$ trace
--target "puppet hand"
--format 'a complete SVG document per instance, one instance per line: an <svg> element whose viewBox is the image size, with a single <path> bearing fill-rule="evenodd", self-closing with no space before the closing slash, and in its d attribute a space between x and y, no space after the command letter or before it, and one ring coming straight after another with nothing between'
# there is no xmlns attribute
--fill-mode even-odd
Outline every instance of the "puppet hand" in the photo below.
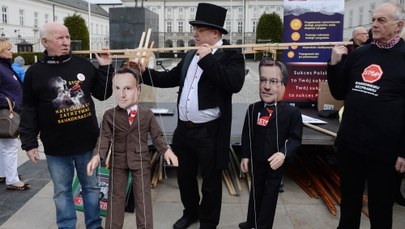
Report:
<svg viewBox="0 0 405 229"><path fill-rule="evenodd" d="M274 170L278 169L284 162L285 158L285 155L281 152L277 152L273 154L268 160L269 163L271 168Z"/></svg>
<svg viewBox="0 0 405 229"><path fill-rule="evenodd" d="M249 159L247 158L242 158L240 165L240 169L243 173L247 173L249 170Z"/></svg>

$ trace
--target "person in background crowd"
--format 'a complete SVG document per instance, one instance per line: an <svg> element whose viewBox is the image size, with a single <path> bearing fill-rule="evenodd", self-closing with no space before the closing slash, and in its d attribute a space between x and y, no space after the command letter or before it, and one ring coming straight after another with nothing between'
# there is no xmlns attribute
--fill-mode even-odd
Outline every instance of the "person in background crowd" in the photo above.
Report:
<svg viewBox="0 0 405 229"><path fill-rule="evenodd" d="M22 67L25 65L25 61L23 57L19 56L18 56L14 58L14 64L13 62L12 67L15 72L21 81L22 82L24 81L25 75L25 69Z"/></svg>
<svg viewBox="0 0 405 229"><path fill-rule="evenodd" d="M96 54L99 65L98 69L89 61L81 57L72 55L70 48L71 39L68 28L61 23L51 22L41 27L40 32L41 43L45 47L44 56L42 60L30 66L26 73L23 89L23 106L20 127L20 137L22 144L22 149L26 151L29 159L36 164L40 159L38 148L38 134L43 144L48 168L54 187L54 193L53 197L56 209L56 219L58 228L69 229L75 229L77 218L73 199L72 186L73 179L76 172L82 188L85 222L87 229L94 229L101 228L99 197L100 189L97 184L96 172L91 176L87 176L87 165L93 155L93 150L99 134L98 125L93 97L99 100L104 100L110 97L112 93L111 76L114 70L111 64L112 60L106 51L100 55Z"/></svg>
<svg viewBox="0 0 405 229"><path fill-rule="evenodd" d="M12 44L4 39L0 38L0 109L10 109L6 97L9 98L14 106L14 112L20 113L22 102L23 91L22 90L22 83L18 77L15 74L11 67L12 53ZM7 190L17 190L21 191L30 189L32 185L22 182L18 174L17 167L18 166L17 159L17 155L19 147L19 141L15 138L0 138L0 183L6 183Z"/></svg>
<svg viewBox="0 0 405 229"><path fill-rule="evenodd" d="M227 10L222 7L207 3L199 3L197 9L195 20L190 22L193 27L193 35L198 49L187 52L178 65L167 72L158 72L145 67L142 63L134 61L130 62L131 66L142 71L143 83L157 87L174 87L179 86L178 108L179 116L178 124L173 137L173 150L178 157L179 163L177 174L181 200L184 206L183 215L172 227L176 229L188 228L191 224L199 220L201 229L216 228L219 223L220 218L222 195L222 170L228 167L232 113L232 95L242 89L245 77L245 63L242 53L237 49L223 49L212 46L229 45L227 41L222 39L222 35L229 32L223 28ZM202 199L200 199L197 177L199 169L201 172L202 180Z"/></svg>
<svg viewBox="0 0 405 229"><path fill-rule="evenodd" d="M352 40L353 44L352 46L348 46L348 53L350 53L355 49L363 45L367 42L368 38L368 30L363 27L356 27L352 32L352 37L351 42Z"/></svg>
<svg viewBox="0 0 405 229"><path fill-rule="evenodd" d="M277 205L278 195L284 172L284 164L286 158L293 158L301 143L303 128L302 118L299 109L282 101L288 80L288 72L286 67L282 62L274 60L270 58L263 58L259 64L259 75L260 79L259 92L261 101L255 103L250 105L246 113L245 120L242 132L241 161L240 168L243 173L251 171L253 179L249 200L247 217L247 221L239 224L239 228L243 229L260 228L272 229Z"/></svg>
<svg viewBox="0 0 405 229"><path fill-rule="evenodd" d="M328 82L332 95L337 99L344 100L345 107L336 140L340 173L341 201L339 227L340 229L353 228L359 228L364 189L367 184L369 217L371 228L392 228L393 206L398 187L397 183L398 173L405 172L405 81L405 72L401 66L405 66L405 42L400 37L405 18L405 13L401 5L393 3L383 3L374 10L372 18L372 25L373 41L369 44L356 49L342 61L342 56L347 54L348 50L345 46L337 45L333 47L330 61L327 68Z"/></svg>

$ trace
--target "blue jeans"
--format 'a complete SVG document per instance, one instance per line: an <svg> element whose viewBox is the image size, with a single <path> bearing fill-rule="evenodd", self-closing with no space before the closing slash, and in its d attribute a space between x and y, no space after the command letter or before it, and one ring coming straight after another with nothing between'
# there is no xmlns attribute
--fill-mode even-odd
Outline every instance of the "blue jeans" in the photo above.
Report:
<svg viewBox="0 0 405 229"><path fill-rule="evenodd" d="M100 189L97 184L97 176L94 172L92 176L87 176L86 167L92 156L92 151L88 152L71 155L61 156L46 155L49 173L50 173L54 188L54 195L53 197L56 208L57 225L59 229L75 229L77 220L76 212L72 192L72 184L74 176L75 167L82 189L84 212L86 228L89 229L93 229L102 228L101 225L99 198Z"/></svg>

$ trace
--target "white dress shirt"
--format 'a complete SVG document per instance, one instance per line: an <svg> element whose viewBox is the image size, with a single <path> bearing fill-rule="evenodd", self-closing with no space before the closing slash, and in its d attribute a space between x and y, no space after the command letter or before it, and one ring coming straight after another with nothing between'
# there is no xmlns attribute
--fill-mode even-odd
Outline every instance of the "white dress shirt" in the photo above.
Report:
<svg viewBox="0 0 405 229"><path fill-rule="evenodd" d="M194 55L193 59L190 64L187 73L181 95L179 103L179 116L180 120L185 121L191 121L195 123L205 123L216 119L220 117L220 111L219 107L211 108L212 109L199 110L198 97L198 83L201 77L203 70L198 66L199 56ZM219 46L223 44L223 40L219 40L214 46ZM214 48L211 53L214 54L217 49L218 48Z"/></svg>

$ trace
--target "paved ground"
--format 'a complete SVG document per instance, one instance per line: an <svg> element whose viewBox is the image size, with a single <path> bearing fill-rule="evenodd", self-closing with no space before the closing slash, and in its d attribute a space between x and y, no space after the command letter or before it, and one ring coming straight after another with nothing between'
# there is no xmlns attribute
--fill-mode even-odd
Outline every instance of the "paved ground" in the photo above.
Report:
<svg viewBox="0 0 405 229"><path fill-rule="evenodd" d="M19 152L19 172L32 183L33 189L25 193L11 192L4 194L5 185L0 185L0 200L0 229L15 229L19 228L30 229L47 229L56 228L55 221L55 212L52 197L52 191L53 187L48 175L44 170L46 165L44 160L37 166L28 161L24 152ZM320 200L308 197L308 195L286 176L284 186L284 192L280 194L277 209L274 228L287 229L328 229L337 227L339 215L333 216ZM174 169L167 169L167 178L160 182L156 188L152 190L153 198L154 228L161 229L167 229L172 228L172 224L182 215L182 209ZM225 229L236 229L239 222L246 220L248 196L247 185L243 182L243 189L240 196L231 196L224 185L223 190L223 201L220 224L218 228ZM249 73L242 91L234 96L233 102L251 103L258 100L257 92L258 88L257 63L247 62ZM175 102L177 95L177 89L156 89L157 101L162 102ZM405 224L405 208L394 205L394 229L402 229ZM107 102L97 103L97 112L100 117L104 110L112 106L113 102L110 98ZM134 214L126 213L124 228L135 228ZM78 228L84 228L82 212L78 212ZM370 228L367 217L362 216L361 228ZM198 224L194 224L190 228L198 228Z"/></svg>

